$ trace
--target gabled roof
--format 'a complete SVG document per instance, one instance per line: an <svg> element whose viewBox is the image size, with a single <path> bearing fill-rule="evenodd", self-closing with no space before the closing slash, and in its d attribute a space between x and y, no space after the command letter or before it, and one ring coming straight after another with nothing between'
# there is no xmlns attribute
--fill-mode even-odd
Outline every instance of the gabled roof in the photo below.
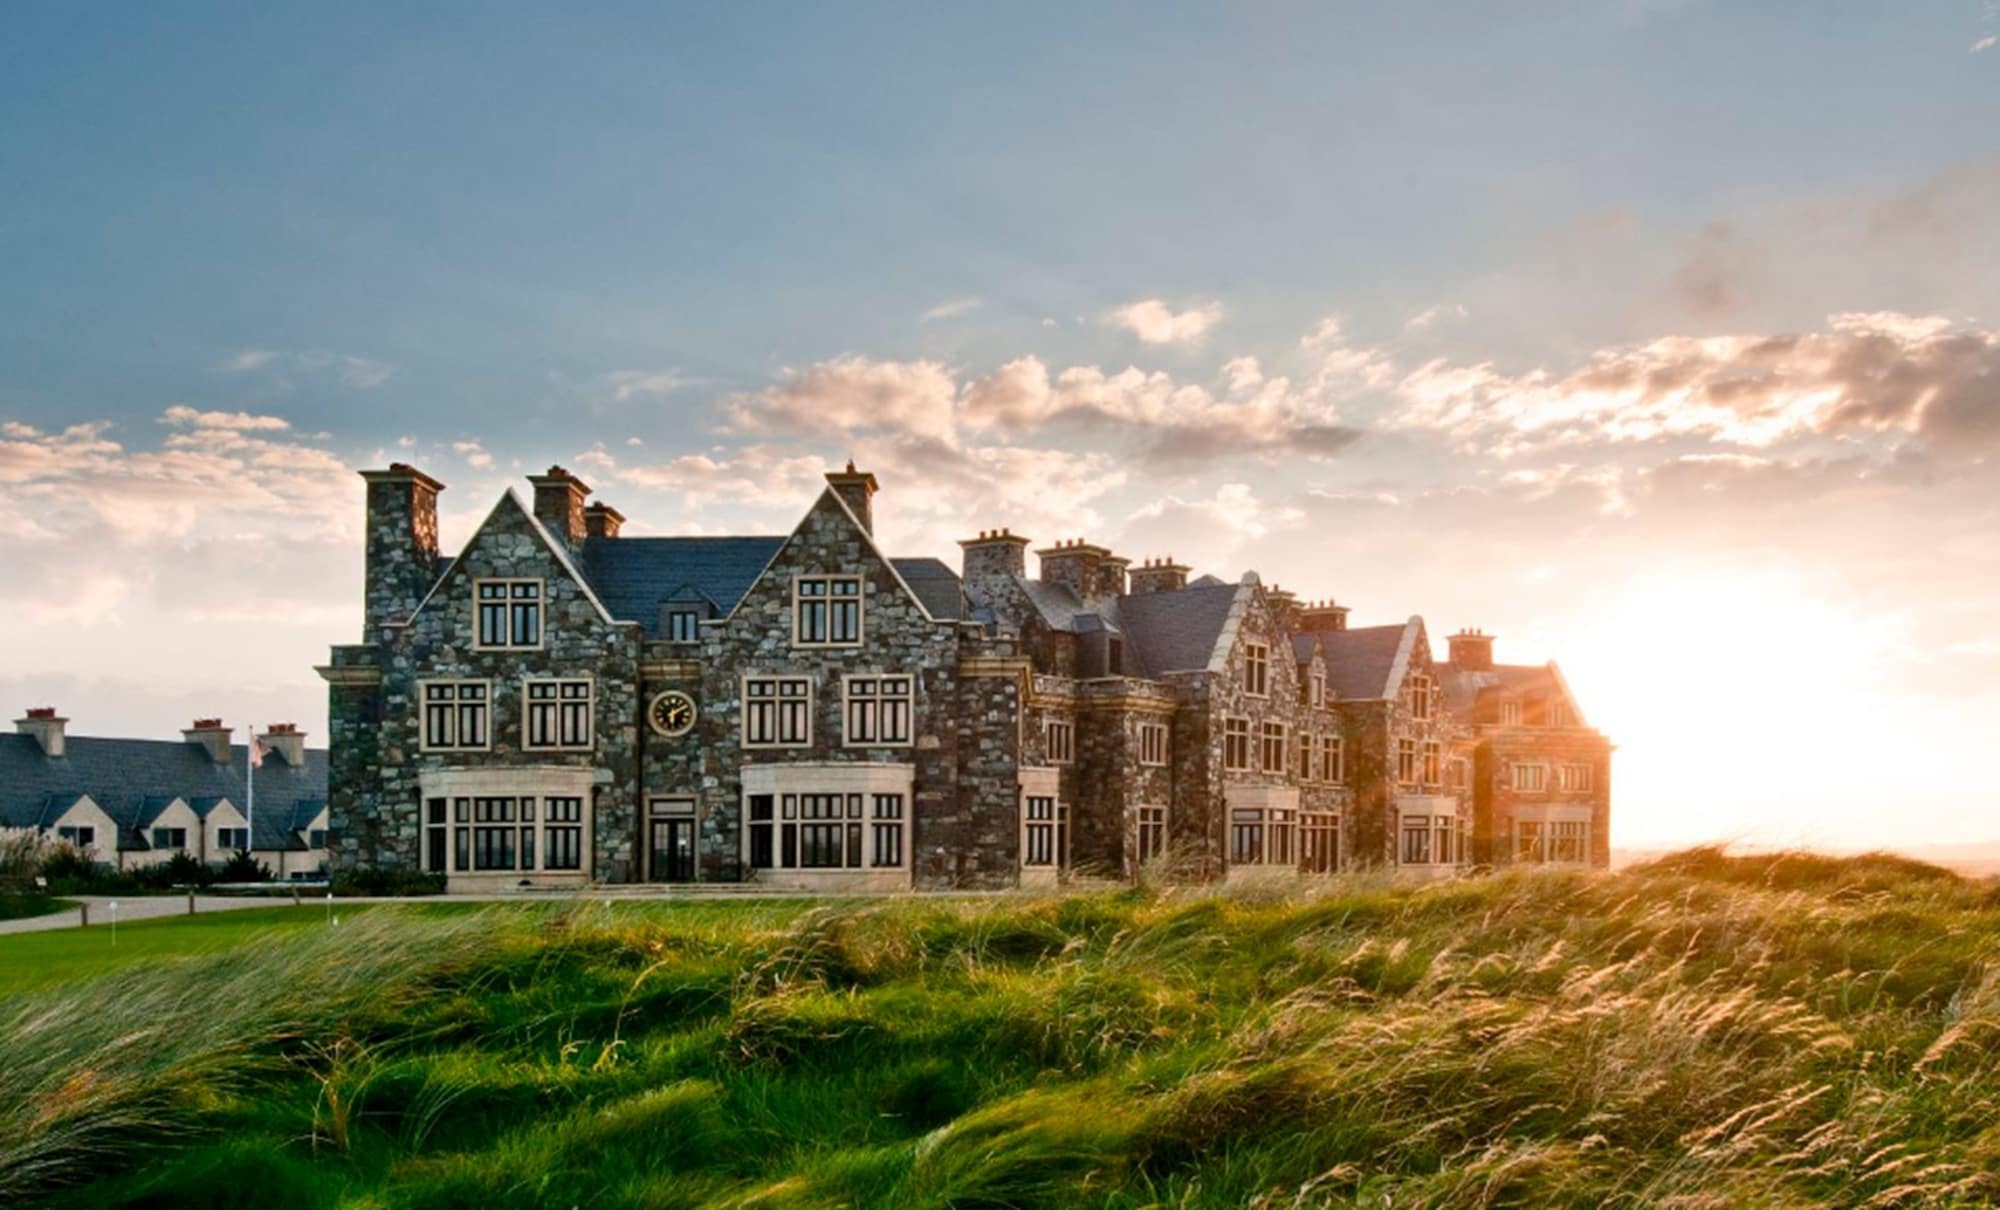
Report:
<svg viewBox="0 0 2000 1210"><path fill-rule="evenodd" d="M565 572L606 621L615 620L589 579L578 566L566 544L551 534L541 521L510 486L503 494L477 528L457 557L440 560L438 577L413 611L413 617L424 612L464 557L464 551L476 545L510 503L533 536Z"/></svg>
<svg viewBox="0 0 2000 1210"><path fill-rule="evenodd" d="M138 830L147 826L173 801L227 800L241 809L250 801L245 780L247 751L238 744L228 765L215 765L202 745L181 741L68 736L63 758L48 758L32 735L0 734L0 827L46 827L86 795L118 825L121 850L147 847ZM285 842L301 802L325 802L327 790L327 753L322 749L308 749L303 767L295 769L271 755L257 769L253 842L258 849L294 847Z"/></svg>
<svg viewBox="0 0 2000 1210"><path fill-rule="evenodd" d="M722 617L732 612L786 542L784 535L733 537L647 537L587 538L582 549L582 567L613 618L640 623L651 637L659 637L659 607L662 602L707 600ZM956 621L962 614L962 597L958 575L936 558L892 558L887 561L933 618Z"/></svg>
<svg viewBox="0 0 2000 1210"><path fill-rule="evenodd" d="M784 542L781 536L712 537L587 537L582 550L583 567L614 619L639 622L650 636L659 637L659 604L672 600L706 599L722 614L732 611Z"/></svg>
<svg viewBox="0 0 2000 1210"><path fill-rule="evenodd" d="M1319 634L1328 667L1328 686L1337 698L1351 700L1379 700L1394 696L1408 661L1408 651L1421 627L1420 619L1412 618L1407 623L1323 632Z"/></svg>
<svg viewBox="0 0 2000 1210"><path fill-rule="evenodd" d="M1169 591L1124 596L1117 599L1117 621L1126 636L1127 662L1135 662L1138 675L1156 677L1172 672L1207 670L1237 603L1239 592L1250 591L1249 587L1218 582Z"/></svg>

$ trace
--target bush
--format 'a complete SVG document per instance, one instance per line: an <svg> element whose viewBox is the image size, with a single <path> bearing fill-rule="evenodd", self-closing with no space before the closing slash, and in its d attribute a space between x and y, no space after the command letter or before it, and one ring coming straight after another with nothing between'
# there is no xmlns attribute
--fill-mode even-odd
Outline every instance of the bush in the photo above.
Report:
<svg viewBox="0 0 2000 1210"><path fill-rule="evenodd" d="M338 873L329 881L332 894L342 897L398 897L439 895L445 891L446 879L443 874L370 868Z"/></svg>
<svg viewBox="0 0 2000 1210"><path fill-rule="evenodd" d="M216 870L184 852L177 852L166 862L141 868L132 872L132 877L141 889L162 890L185 886L205 887L215 881Z"/></svg>
<svg viewBox="0 0 2000 1210"><path fill-rule="evenodd" d="M258 861L247 851L237 850L216 872L215 881L226 883L267 882L272 879L272 872L268 866Z"/></svg>

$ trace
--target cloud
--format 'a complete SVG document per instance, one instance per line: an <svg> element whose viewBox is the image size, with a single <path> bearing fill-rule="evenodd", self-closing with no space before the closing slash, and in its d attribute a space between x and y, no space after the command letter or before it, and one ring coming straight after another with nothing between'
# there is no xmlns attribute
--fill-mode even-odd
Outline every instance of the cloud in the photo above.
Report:
<svg viewBox="0 0 2000 1210"><path fill-rule="evenodd" d="M251 414L242 412L200 411L185 405L173 405L166 409L160 418L161 423L179 427L190 427L202 429L226 429L240 431L281 431L290 429L290 423L277 416Z"/></svg>
<svg viewBox="0 0 2000 1210"><path fill-rule="evenodd" d="M733 424L748 431L800 431L827 434L879 431L908 432L949 444L955 440L954 407L958 387L953 372L939 362L924 360L908 362L877 360L851 354L798 369L786 367L777 383L760 392L734 396L724 404Z"/></svg>
<svg viewBox="0 0 2000 1210"><path fill-rule="evenodd" d="M1131 367L1112 373L1095 366L1074 366L1052 374L1039 358L1027 355L966 386L960 412L969 426L984 431L1025 434L1051 427L1078 429L1116 444L1132 446L1135 454L1156 462L1195 462L1243 454L1326 457L1345 449L1358 434L1341 423L1333 404L1294 389L1288 378L1264 378L1252 360L1231 361L1232 396L1224 399L1199 386L1177 382L1171 375Z"/></svg>
<svg viewBox="0 0 2000 1210"><path fill-rule="evenodd" d="M615 400L622 403L641 396L665 397L693 384L695 380L684 377L678 369L660 370L626 370L609 372L602 377L611 389Z"/></svg>
<svg viewBox="0 0 2000 1210"><path fill-rule="evenodd" d="M1492 442L1501 454L1539 447L1688 438L1758 450L1800 437L1920 437L1935 452L1978 456L2000 447L2000 333L1958 326L1946 318L1878 312L1835 314L1824 331L1781 335L1665 336L1642 344L1601 350L1583 368L1560 378L1544 370L1509 376L1487 363L1467 367L1437 360L1407 375L1395 388L1402 403L1388 420L1394 427L1438 430L1469 446Z"/></svg>
<svg viewBox="0 0 2000 1210"><path fill-rule="evenodd" d="M286 352L267 350L248 350L235 354L221 363L218 369L230 373L247 373L259 371L284 371L334 374L346 385L359 390L369 390L381 385L396 373L394 365L371 358L320 351Z"/></svg>
<svg viewBox="0 0 2000 1210"><path fill-rule="evenodd" d="M1455 318L1466 318L1469 314L1468 308L1462 304L1454 303L1449 304L1441 303L1432 306L1410 317L1405 323L1405 328L1409 330L1422 330L1432 326L1442 319Z"/></svg>
<svg viewBox="0 0 2000 1210"><path fill-rule="evenodd" d="M280 355L276 352L256 350L250 350L239 353L223 362L220 368L228 372L245 372L263 368L277 359Z"/></svg>
<svg viewBox="0 0 2000 1210"><path fill-rule="evenodd" d="M1174 312L1161 300L1155 298L1136 301L1118 308L1111 313L1109 321L1112 325L1130 331L1146 344L1191 344L1200 342L1223 318L1223 309L1219 303L1211 302L1197 305L1179 313Z"/></svg>
<svg viewBox="0 0 2000 1210"><path fill-rule="evenodd" d="M919 318L920 324L961 317L983 306L983 299L976 297L960 297L942 302L924 311Z"/></svg>
<svg viewBox="0 0 2000 1210"><path fill-rule="evenodd" d="M1980 38L1970 45L1970 53L1982 53L2000 44L2000 35L1989 35Z"/></svg>
<svg viewBox="0 0 2000 1210"><path fill-rule="evenodd" d="M486 470L494 467L494 459L477 439L454 442L451 447L453 451L461 455L468 465L476 469Z"/></svg>

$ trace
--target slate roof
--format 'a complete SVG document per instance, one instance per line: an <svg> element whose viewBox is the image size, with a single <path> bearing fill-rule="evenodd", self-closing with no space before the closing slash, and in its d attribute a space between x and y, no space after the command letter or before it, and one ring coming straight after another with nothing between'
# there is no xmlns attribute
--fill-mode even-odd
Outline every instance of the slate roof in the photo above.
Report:
<svg viewBox="0 0 2000 1210"><path fill-rule="evenodd" d="M959 620L963 614L964 602L959 576L947 564L935 558L892 558L890 562L933 617L939 620Z"/></svg>
<svg viewBox="0 0 2000 1210"><path fill-rule="evenodd" d="M1117 622L1125 634L1127 662L1136 660L1136 674L1150 678L1177 671L1206 670L1242 586L1217 582L1211 585L1127 596L1116 599Z"/></svg>
<svg viewBox="0 0 2000 1210"><path fill-rule="evenodd" d="M1060 632L1074 632L1076 628L1076 617L1086 609L1081 600L1068 587L1015 575L1014 582L1049 627Z"/></svg>
<svg viewBox="0 0 2000 1210"><path fill-rule="evenodd" d="M1480 692L1497 687L1526 698L1536 697L1570 698L1566 685L1554 665L1495 665L1491 670L1473 671L1448 663L1439 666L1440 682L1447 706L1470 717Z"/></svg>
<svg viewBox="0 0 2000 1210"><path fill-rule="evenodd" d="M1405 635L1416 623L1409 623L1321 632L1318 636L1324 646L1328 672L1328 687L1337 698L1351 700L1379 700L1391 695L1389 680Z"/></svg>
<svg viewBox="0 0 2000 1210"><path fill-rule="evenodd" d="M32 735L0 734L0 827L47 827L81 797L86 795L120 825L119 849L147 848L142 832L176 798L186 801L204 818L223 797L241 809L249 803L249 792L244 780L246 749L238 744L229 765L214 765L201 745L176 741L68 736L63 758L48 758ZM323 749L307 749L304 767L294 770L275 755L268 755L257 771L253 847L264 850L304 848L293 832L311 819L326 802L328 757Z"/></svg>
<svg viewBox="0 0 2000 1210"><path fill-rule="evenodd" d="M691 592L713 603L719 616L732 611L784 543L783 535L723 537L648 537L586 538L579 563L592 588L615 619L640 623L649 637L659 638L659 604L670 599L689 600ZM934 558L893 558L890 562L934 618L955 620L962 614L959 578L946 564Z"/></svg>

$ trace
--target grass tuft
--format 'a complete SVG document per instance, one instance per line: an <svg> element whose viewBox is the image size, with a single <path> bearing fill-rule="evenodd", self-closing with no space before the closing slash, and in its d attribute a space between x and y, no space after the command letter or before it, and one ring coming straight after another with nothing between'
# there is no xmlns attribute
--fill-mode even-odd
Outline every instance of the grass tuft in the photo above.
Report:
<svg viewBox="0 0 2000 1210"><path fill-rule="evenodd" d="M90 1206L1017 1206L1982 1205L2000 1201L1999 896L1938 869L1892 857L1733 856L1711 848L1618 874L1512 873L1421 888L1355 876L1288 897L1161 889L1073 898L369 910L336 927L292 927L182 959L163 958L177 935L207 946L195 922L164 926L140 947L148 961L94 974L77 968L0 997L0 1202Z"/></svg>

